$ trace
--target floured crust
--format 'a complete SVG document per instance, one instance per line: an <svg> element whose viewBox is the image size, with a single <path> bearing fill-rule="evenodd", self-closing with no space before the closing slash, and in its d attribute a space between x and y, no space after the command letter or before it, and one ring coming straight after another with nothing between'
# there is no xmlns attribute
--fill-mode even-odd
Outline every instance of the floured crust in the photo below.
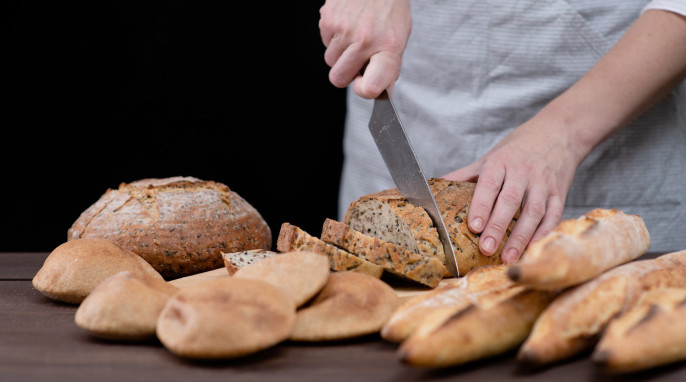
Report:
<svg viewBox="0 0 686 382"><path fill-rule="evenodd" d="M643 294L637 304L628 311L610 323L596 347L592 356L594 362L607 372L618 373L635 372L686 359L686 294L686 288L660 288Z"/></svg>
<svg viewBox="0 0 686 382"><path fill-rule="evenodd" d="M427 258L423 257L419 254L372 236L368 236L351 228L343 223L330 219L326 219L322 230L321 239L326 242L337 246L363 259L371 262L400 277L411 280L432 288L437 286L446 272L445 265L437 258L432 256Z"/></svg>
<svg viewBox="0 0 686 382"><path fill-rule="evenodd" d="M109 189L96 202L83 212L68 231L68 240L96 237L108 239L121 247L137 254L147 261L166 278L175 278L218 268L224 265L220 252L231 252L252 249L269 249L271 245L271 233L269 227L258 212L247 202L223 184L190 177L172 177L160 179L144 179L120 185L118 189Z"/></svg>
<svg viewBox="0 0 686 382"><path fill-rule="evenodd" d="M650 237L643 219L637 215L629 215L617 210L595 209L577 219L564 220L547 236L531 244L518 263L511 268L510 275L517 282L539 289L557 289L576 285L592 278L609 269L637 258L648 250L650 243Z"/></svg>
<svg viewBox="0 0 686 382"><path fill-rule="evenodd" d="M159 317L157 324L157 336L168 351L182 357L200 359L217 359L238 357L253 353L275 345L288 338L295 322L295 306L292 299L272 285L259 280L229 277L202 282L183 289L169 299Z"/></svg>
<svg viewBox="0 0 686 382"><path fill-rule="evenodd" d="M108 240L97 238L87 238L68 241L58 246L49 254L44 263L32 280L32 285L45 296L58 301L74 304L79 304L103 281L113 275L123 271L129 271L142 274L152 278L162 279L161 275L149 264L134 253L119 247Z"/></svg>
<svg viewBox="0 0 686 382"><path fill-rule="evenodd" d="M312 252L297 251L287 252L278 256L273 256L240 269L232 276L239 278L250 278L264 281L275 286L293 298L296 306L300 306L309 300L324 287L329 276L329 263L325 256Z"/></svg>
<svg viewBox="0 0 686 382"><path fill-rule="evenodd" d="M384 282L374 277L364 274L353 272L340 272L331 274L325 286L308 305L298 310L296 317L296 324L290 339L296 341L326 341L339 340L357 337L378 332L398 305L400 301L394 290Z"/></svg>
<svg viewBox="0 0 686 382"><path fill-rule="evenodd" d="M631 308L647 290L666 287L686 287L686 250L660 256L655 259L634 261L614 268L587 282L566 291L556 298L537 320L531 334L521 347L517 357L519 361L534 365L549 364L569 357L589 348L595 344L599 336L611 320Z"/></svg>
<svg viewBox="0 0 686 382"><path fill-rule="evenodd" d="M141 274L128 271L123 271L107 278L94 289L79 306L75 315L75 323L95 337L111 340L125 340L130 341L150 339L155 337L157 319L170 296L177 292L178 288L160 278L152 278Z"/></svg>
<svg viewBox="0 0 686 382"><path fill-rule="evenodd" d="M435 256L445 265L445 255L437 232L430 218L424 209L412 205L394 188L361 197L350 205L343 222L355 230L403 247L426 258ZM428 182L444 221L457 258L459 271L463 274L482 266L502 263L500 253L516 221L517 215L510 224L501 245L493 256L484 256L478 249L479 234L472 233L467 226L467 216L476 183L466 182L456 182L438 178L431 178Z"/></svg>
<svg viewBox="0 0 686 382"><path fill-rule="evenodd" d="M352 254L333 245L327 243L318 238L311 235L298 227L284 221L281 227L277 241L277 250L281 252L300 251L308 251L317 253L328 257L331 271L353 271L367 274L375 277L380 278L383 272L383 268L366 260L359 258Z"/></svg>

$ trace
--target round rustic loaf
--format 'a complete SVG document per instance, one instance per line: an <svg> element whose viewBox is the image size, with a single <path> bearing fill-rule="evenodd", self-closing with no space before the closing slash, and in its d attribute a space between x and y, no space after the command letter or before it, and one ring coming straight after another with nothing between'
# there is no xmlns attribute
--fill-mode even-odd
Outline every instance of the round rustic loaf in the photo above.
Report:
<svg viewBox="0 0 686 382"><path fill-rule="evenodd" d="M224 184L190 177L173 177L158 179L144 179L120 185L118 189L108 189L96 202L83 212L68 231L68 240L99 237L107 239L119 246L137 254L147 261L166 279L171 279L223 267L222 252L231 252L252 249L270 249L272 242L270 228L256 209Z"/></svg>

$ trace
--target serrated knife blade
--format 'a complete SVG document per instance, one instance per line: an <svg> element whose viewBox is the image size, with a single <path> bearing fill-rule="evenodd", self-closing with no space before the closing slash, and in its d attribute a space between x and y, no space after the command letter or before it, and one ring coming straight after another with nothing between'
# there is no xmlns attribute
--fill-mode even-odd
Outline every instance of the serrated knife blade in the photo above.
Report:
<svg viewBox="0 0 686 382"><path fill-rule="evenodd" d="M436 202L413 149L387 90L384 90L374 101L372 113L369 124L370 131L389 171L401 195L407 199L410 203L424 208L432 220L436 228L445 253L446 267L453 276L459 277L459 271L454 250L447 232L445 224L438 209Z"/></svg>

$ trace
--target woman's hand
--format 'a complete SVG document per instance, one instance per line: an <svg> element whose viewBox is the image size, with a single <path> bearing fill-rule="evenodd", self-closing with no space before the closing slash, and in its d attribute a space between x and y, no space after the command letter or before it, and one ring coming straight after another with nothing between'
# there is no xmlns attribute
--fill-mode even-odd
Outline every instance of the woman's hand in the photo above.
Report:
<svg viewBox="0 0 686 382"><path fill-rule="evenodd" d="M322 40L326 48L325 61L331 68L329 75L330 82L335 86L342 88L352 83L354 92L364 98L375 98L386 88L391 89L400 74L401 61L411 30L410 0L327 0L320 10L319 28Z"/></svg>

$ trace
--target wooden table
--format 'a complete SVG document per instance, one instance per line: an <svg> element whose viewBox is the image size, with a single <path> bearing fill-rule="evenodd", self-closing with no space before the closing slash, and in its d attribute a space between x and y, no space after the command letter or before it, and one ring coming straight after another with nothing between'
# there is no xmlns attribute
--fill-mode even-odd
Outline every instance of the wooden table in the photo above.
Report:
<svg viewBox="0 0 686 382"><path fill-rule="evenodd" d="M74 316L77 306L53 302L32 288L31 280L40 267L48 253L0 253L0 382L41 380L58 381L203 381L207 380L228 381L375 381L440 381L447 380L478 381L626 381L642 380L663 381L686 381L686 362L680 363L641 373L621 376L607 376L595 369L586 355L534 372L520 369L514 359L514 352L467 365L439 370L430 370L411 368L397 361L395 353L397 345L386 342L376 335L351 341L311 345L286 342L266 351L243 359L218 362L193 362L181 359L166 351L159 342L132 344L106 342L94 339L74 324Z"/></svg>

